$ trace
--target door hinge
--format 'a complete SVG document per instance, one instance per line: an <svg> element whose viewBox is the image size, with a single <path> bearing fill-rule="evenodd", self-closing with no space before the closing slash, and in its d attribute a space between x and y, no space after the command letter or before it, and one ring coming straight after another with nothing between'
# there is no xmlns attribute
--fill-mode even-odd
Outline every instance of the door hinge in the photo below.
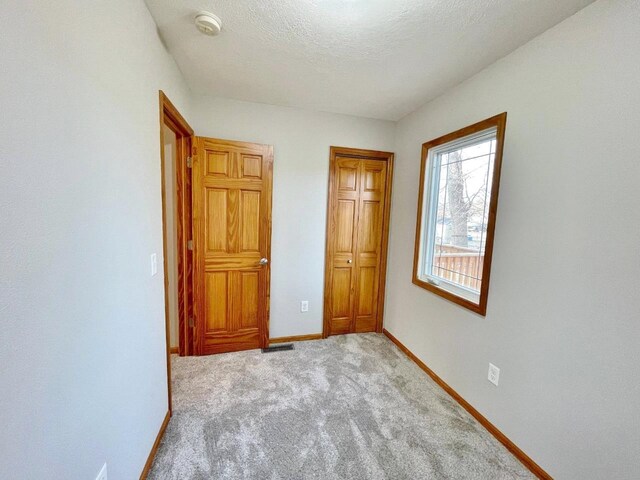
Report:
<svg viewBox="0 0 640 480"><path fill-rule="evenodd" d="M189 317L188 322L189 327L192 328L194 327L194 319L193 317Z"/></svg>
<svg viewBox="0 0 640 480"><path fill-rule="evenodd" d="M193 250L193 240L188 240L187 243L187 249L191 251Z"/></svg>
<svg viewBox="0 0 640 480"><path fill-rule="evenodd" d="M193 161L191 156L188 156L186 160L187 169L188 168L192 168Z"/></svg>

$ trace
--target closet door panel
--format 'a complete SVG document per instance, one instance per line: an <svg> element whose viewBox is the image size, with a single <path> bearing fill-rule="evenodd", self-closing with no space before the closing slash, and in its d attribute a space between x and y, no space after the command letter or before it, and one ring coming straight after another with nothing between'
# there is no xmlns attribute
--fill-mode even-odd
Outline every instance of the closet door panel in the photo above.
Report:
<svg viewBox="0 0 640 480"><path fill-rule="evenodd" d="M381 331L381 308L384 278L390 185L390 166L394 155L381 152L336 148L332 147L327 230L327 244L325 274L324 335L363 332Z"/></svg>

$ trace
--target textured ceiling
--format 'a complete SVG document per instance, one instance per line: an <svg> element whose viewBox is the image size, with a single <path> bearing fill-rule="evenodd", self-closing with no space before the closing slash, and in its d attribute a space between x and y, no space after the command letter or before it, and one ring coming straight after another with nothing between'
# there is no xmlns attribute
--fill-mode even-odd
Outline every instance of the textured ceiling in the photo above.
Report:
<svg viewBox="0 0 640 480"><path fill-rule="evenodd" d="M396 120L492 63L587 5L594 0L146 0L161 35L194 92L242 100L297 107L369 117ZM194 15L201 10L211 11L222 19L223 29L218 37L208 37L199 33L193 23Z"/></svg>

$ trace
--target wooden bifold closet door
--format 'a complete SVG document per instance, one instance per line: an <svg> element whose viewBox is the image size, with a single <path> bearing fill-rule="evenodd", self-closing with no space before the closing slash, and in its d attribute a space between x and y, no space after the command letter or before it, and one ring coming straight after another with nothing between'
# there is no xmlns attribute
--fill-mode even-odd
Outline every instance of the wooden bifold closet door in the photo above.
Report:
<svg viewBox="0 0 640 480"><path fill-rule="evenodd" d="M393 153L335 147L331 147L330 159L329 197L328 205L323 336L350 333L382 331L382 320L391 188Z"/></svg>

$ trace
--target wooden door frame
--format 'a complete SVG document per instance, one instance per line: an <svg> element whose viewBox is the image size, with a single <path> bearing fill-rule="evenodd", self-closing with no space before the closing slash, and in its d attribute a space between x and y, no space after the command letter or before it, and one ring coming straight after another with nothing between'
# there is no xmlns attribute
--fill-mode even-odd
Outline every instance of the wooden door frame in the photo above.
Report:
<svg viewBox="0 0 640 480"><path fill-rule="evenodd" d="M330 281L331 277L330 273L333 263L333 244L331 240L332 224L332 217L331 212L332 200L337 188L335 176L337 156L363 160L368 159L382 160L387 162L387 171L385 199L385 208L380 256L380 269L378 295L378 309L376 323L376 333L382 333L383 327L387 258L392 186L394 153L390 152L331 146L330 151L328 198L327 203L325 260L325 273L322 338L327 338L329 334L330 308L330 294L331 288Z"/></svg>
<svg viewBox="0 0 640 480"><path fill-rule="evenodd" d="M187 159L191 154L191 149L193 130L162 90L159 90L159 101L161 175L163 251L166 352L169 413L172 411L170 345L169 288L167 253L167 241L168 235L166 221L167 208L166 203L167 195L172 193L166 191L165 180L165 158L163 132L165 125L175 133L177 146L175 176L177 194L175 200L176 207L178 276L179 344L179 355L190 355L193 351L188 319L191 314L192 276L192 255L188 247L188 240L192 240L191 213L191 174L187 164Z"/></svg>

